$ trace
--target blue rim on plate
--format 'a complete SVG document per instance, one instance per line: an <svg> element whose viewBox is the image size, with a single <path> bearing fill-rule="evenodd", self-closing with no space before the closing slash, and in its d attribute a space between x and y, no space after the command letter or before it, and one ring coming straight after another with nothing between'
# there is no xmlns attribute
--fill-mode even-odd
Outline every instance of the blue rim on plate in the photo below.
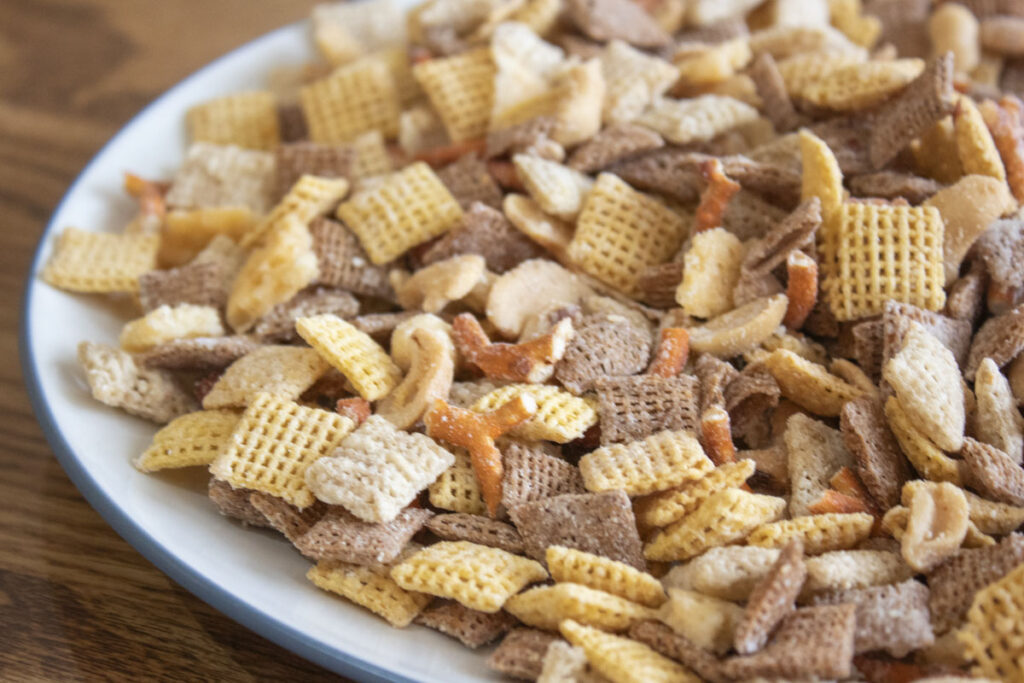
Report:
<svg viewBox="0 0 1024 683"><path fill-rule="evenodd" d="M142 116L183 88L202 74L228 58L256 49L282 32L294 29L295 23L260 36L225 54L197 70L166 91L133 116L93 157L76 177L48 220L34 254L27 278L20 317L19 358L31 405L47 440L63 469L88 502L118 534L171 579L222 613L273 642L338 674L364 681L413 681L338 649L327 647L290 627L258 607L231 594L184 562L136 523L118 504L104 492L81 462L59 428L43 394L30 331L29 313L38 281L39 262L54 228L54 220L70 196L74 194L81 180L114 142Z"/></svg>

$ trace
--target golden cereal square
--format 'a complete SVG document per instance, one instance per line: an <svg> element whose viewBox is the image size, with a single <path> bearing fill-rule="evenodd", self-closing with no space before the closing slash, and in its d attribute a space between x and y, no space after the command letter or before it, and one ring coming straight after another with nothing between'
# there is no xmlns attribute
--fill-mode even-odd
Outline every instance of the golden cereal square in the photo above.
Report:
<svg viewBox="0 0 1024 683"><path fill-rule="evenodd" d="M777 549L785 547L793 538L799 538L804 542L805 552L809 555L818 555L826 552L851 549L869 536L874 522L874 517L867 513L826 513L767 523L754 530L748 537L748 544L752 546Z"/></svg>
<svg viewBox="0 0 1024 683"><path fill-rule="evenodd" d="M316 217L327 214L348 192L349 184L345 178L327 178L310 175L302 175L273 209L255 228L245 234L241 241L242 247L258 243L261 238L289 218L294 218L297 222L307 225Z"/></svg>
<svg viewBox="0 0 1024 683"><path fill-rule="evenodd" d="M255 91L227 95L193 107L186 114L192 142L205 142L223 145L234 145L244 148L262 150L272 150L280 144L279 122L276 98L271 92Z"/></svg>
<svg viewBox="0 0 1024 683"><path fill-rule="evenodd" d="M976 593L967 615L966 625L957 635L966 652L967 658L976 663L971 672L976 676L1005 681L1024 679L1024 564Z"/></svg>
<svg viewBox="0 0 1024 683"><path fill-rule="evenodd" d="M443 510L476 515L487 515L487 507L483 500L481 491L468 454L462 449L455 449L455 463L441 474L428 488L430 504Z"/></svg>
<svg viewBox="0 0 1024 683"><path fill-rule="evenodd" d="M484 137L487 133L494 97L494 84L497 71L489 48L479 48L449 57L430 59L413 67L413 73L438 113L453 142L460 142Z"/></svg>
<svg viewBox="0 0 1024 683"><path fill-rule="evenodd" d="M386 178L377 186L356 194L338 207L337 215L356 235L373 263L377 265L391 262L412 248L444 233L459 223L463 215L460 205L426 163L417 162Z"/></svg>
<svg viewBox="0 0 1024 683"><path fill-rule="evenodd" d="M540 563L501 550L464 541L452 542L445 541L427 547L391 569L391 576L401 588L455 600L466 607L489 613L499 611L507 600L528 585L545 579L549 576Z"/></svg>
<svg viewBox="0 0 1024 683"><path fill-rule="evenodd" d="M545 440L560 443L567 443L582 436L584 432L599 421L594 399L578 397L551 385L511 384L491 391L476 401L470 408L477 412L489 412L525 393L535 399L539 409L534 415L510 431L508 435L530 441Z"/></svg>
<svg viewBox="0 0 1024 683"><path fill-rule="evenodd" d="M582 457L579 466L587 490L598 492L621 489L631 496L642 495L663 491L699 479L712 470L714 466L693 434L687 431L662 431L638 441L601 447Z"/></svg>
<svg viewBox="0 0 1024 683"><path fill-rule="evenodd" d="M218 310L211 306L200 306L192 304L181 304L173 307L164 304L151 311L144 316L126 323L119 336L120 347L129 352L144 352L171 340L205 337L219 337L225 333Z"/></svg>
<svg viewBox="0 0 1024 683"><path fill-rule="evenodd" d="M283 499L299 508L306 508L316 500L305 482L305 471L313 462L331 453L354 426L353 420L335 413L307 407L266 394L260 394L248 407L235 429L226 448L210 466L211 475L237 488L258 490Z"/></svg>
<svg viewBox="0 0 1024 683"><path fill-rule="evenodd" d="M826 295L834 316L840 321L848 321L881 314L887 301L892 300L912 304L931 311L940 310L945 303L943 242L944 238L944 223L937 209L928 207L856 204L841 205L837 224L835 272L826 276Z"/></svg>
<svg viewBox="0 0 1024 683"><path fill-rule="evenodd" d="M323 356L330 364L347 378L365 400L374 401L384 397L398 384L401 378L401 372L388 355L373 339L347 322L331 313L296 320L296 329L300 336Z"/></svg>
<svg viewBox="0 0 1024 683"><path fill-rule="evenodd" d="M628 638L613 635L592 627L586 626L567 619L558 628L571 644L583 648L589 663L598 673L618 683L698 683L701 679L680 664L660 654L644 644Z"/></svg>
<svg viewBox="0 0 1024 683"><path fill-rule="evenodd" d="M549 631L556 631L563 620L569 619L607 631L618 632L624 631L638 621L655 617L657 611L612 594L574 583L559 583L553 586L536 587L513 596L505 603L505 610L527 625Z"/></svg>
<svg viewBox="0 0 1024 683"><path fill-rule="evenodd" d="M138 290L138 277L156 267L156 256L160 240L159 235L145 234L126 235L89 232L69 227L60 236L55 245L53 254L42 273L42 278L51 285L68 291L93 293L134 292Z"/></svg>
<svg viewBox="0 0 1024 683"><path fill-rule="evenodd" d="M315 585L324 590L335 593L383 618L396 628L405 628L433 600L432 596L421 593L405 591L387 576L379 573L368 567L339 562L321 561L307 572L307 576Z"/></svg>
<svg viewBox="0 0 1024 683"><path fill-rule="evenodd" d="M584 271L605 283L618 288L631 295L640 294L638 279L647 267L663 263L671 259L678 249L684 237L685 222L681 217L656 199L635 190L615 175L603 172L587 196L579 216L575 234L568 247L568 257Z"/></svg>
<svg viewBox="0 0 1024 683"><path fill-rule="evenodd" d="M151 444L133 463L142 472L211 464L227 444L240 418L237 412L229 410L205 410L187 414L175 419L156 433Z"/></svg>
<svg viewBox="0 0 1024 683"><path fill-rule="evenodd" d="M217 380L203 399L203 408L210 409L237 407L245 408L259 393L268 393L287 400L297 400L328 368L327 362L313 349L294 346L276 345L262 346L234 361Z"/></svg>
<svg viewBox="0 0 1024 683"><path fill-rule="evenodd" d="M756 467L754 460L747 458L735 462L726 463L712 470L697 481L689 482L679 487L638 500L634 508L639 523L651 526L662 527L672 523L697 509L704 500L714 493L727 488L738 487L754 474Z"/></svg>
<svg viewBox="0 0 1024 683"><path fill-rule="evenodd" d="M661 582L651 575L624 563L576 549L560 546L549 546L546 551L546 562L552 578L559 583L571 583L581 585L618 596L630 601L651 607L657 607L666 601L667 597Z"/></svg>
<svg viewBox="0 0 1024 683"><path fill-rule="evenodd" d="M342 66L325 78L304 87L300 92L300 101L309 129L310 139L314 142L333 144L348 142L362 133L378 130L387 138L397 137L400 112L400 102L393 75L385 62L378 60L361 60L353 64Z"/></svg>

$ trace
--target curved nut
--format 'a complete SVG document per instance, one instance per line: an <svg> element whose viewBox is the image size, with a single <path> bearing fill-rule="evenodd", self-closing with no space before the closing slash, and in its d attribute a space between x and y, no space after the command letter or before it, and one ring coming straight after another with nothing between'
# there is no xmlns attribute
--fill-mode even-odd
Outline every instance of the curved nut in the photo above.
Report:
<svg viewBox="0 0 1024 683"><path fill-rule="evenodd" d="M444 332L421 327L411 334L415 348L409 372L404 379L378 406L377 413L402 430L409 428L419 420L435 400L446 398L450 390L454 374L454 362L450 351L451 341Z"/></svg>
<svg viewBox="0 0 1024 683"><path fill-rule="evenodd" d="M474 254L463 254L426 266L408 277L404 277L398 272L391 278L399 303L407 310L421 309L429 313L438 313L450 302L459 300L471 293L484 277L486 272L486 262L482 256Z"/></svg>
<svg viewBox="0 0 1024 683"><path fill-rule="evenodd" d="M945 482L923 489L913 490L909 500L907 524L901 540L901 554L909 566L920 573L929 571L953 554L962 544L968 532L969 511L966 497L958 487Z"/></svg>
<svg viewBox="0 0 1024 683"><path fill-rule="evenodd" d="M786 295L780 294L770 297L760 298L714 318L702 325L689 328L691 350L700 353L708 353L725 358L732 357L756 347L765 339L773 334L782 321L787 309L788 301Z"/></svg>
<svg viewBox="0 0 1024 683"><path fill-rule="evenodd" d="M567 262L566 250L573 237L573 228L572 224L553 217L546 214L535 201L523 195L512 193L505 197L502 208L506 216L514 226L532 240L551 252L560 261Z"/></svg>
<svg viewBox="0 0 1024 683"><path fill-rule="evenodd" d="M434 314L424 313L405 320L395 327L391 334L390 347L392 359L403 372L409 371L413 358L417 351L417 347L413 340L413 333L419 329L428 329L441 332L448 338L448 350L454 362L456 358L455 344L451 342L451 325Z"/></svg>
<svg viewBox="0 0 1024 683"><path fill-rule="evenodd" d="M576 275L554 262L540 259L526 261L502 275L495 281L489 293L486 308L487 317L501 333L509 338L517 338L530 317L553 306L577 304L587 296L593 294L593 290ZM536 295L543 292L543 296Z"/></svg>

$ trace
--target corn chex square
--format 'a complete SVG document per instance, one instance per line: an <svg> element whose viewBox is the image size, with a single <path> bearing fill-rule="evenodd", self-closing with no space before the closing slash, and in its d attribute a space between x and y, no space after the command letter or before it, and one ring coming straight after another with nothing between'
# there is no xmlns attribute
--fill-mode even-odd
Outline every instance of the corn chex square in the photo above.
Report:
<svg viewBox="0 0 1024 683"><path fill-rule="evenodd" d="M239 420L239 414L230 410L209 410L190 413L174 419L155 434L151 444L133 463L140 471L149 472L165 469L204 465L209 465L228 442Z"/></svg>
<svg viewBox="0 0 1024 683"><path fill-rule="evenodd" d="M915 305L933 311L941 309L945 302L943 254L944 224L941 216L934 207L919 207L846 203L840 207L836 228L834 269L826 268L825 292L832 311L838 321L847 321L882 314L887 301L894 300Z"/></svg>
<svg viewBox="0 0 1024 683"><path fill-rule="evenodd" d="M51 285L67 291L98 293L121 292L134 292L138 290L138 280L141 275L155 268L160 239L158 234L119 234L95 233L68 227L59 237L54 247L54 251L42 273L42 278Z"/></svg>
<svg viewBox="0 0 1024 683"><path fill-rule="evenodd" d="M497 71L489 48L483 47L449 57L432 59L413 66L413 75L423 88L444 124L452 141L459 142L483 137L487 134L494 98L494 84Z"/></svg>
<svg viewBox="0 0 1024 683"><path fill-rule="evenodd" d="M246 407L259 393L268 393L286 400L295 400L319 378L328 368L327 362L313 349L294 346L268 345L259 348L233 362L214 384L203 400L204 408L209 409L236 407Z"/></svg>
<svg viewBox="0 0 1024 683"><path fill-rule="evenodd" d="M314 218L325 214L337 204L348 193L349 183L345 178L328 178L305 174L301 176L291 187L278 204L251 230L244 235L241 241L242 247L258 243L260 239L286 220L294 220L307 226Z"/></svg>
<svg viewBox="0 0 1024 683"><path fill-rule="evenodd" d="M369 401L375 401L389 394L401 379L401 372L384 350L368 335L358 330L351 324L331 314L325 314L296 320L296 329L301 337L315 349L336 369L345 375L362 397Z"/></svg>
<svg viewBox="0 0 1024 683"><path fill-rule="evenodd" d="M397 628L405 628L433 600L432 596L403 590L392 579L368 567L338 562L321 561L307 572L307 577L316 585L324 590L338 594L350 601L367 609L381 617Z"/></svg>
<svg viewBox="0 0 1024 683"><path fill-rule="evenodd" d="M703 501L718 491L728 488L739 487L755 473L756 463L747 457L737 462L725 463L711 471L698 480L687 483L677 488L646 497L636 502L635 511L639 522L648 526L663 527L676 521L697 509Z"/></svg>
<svg viewBox="0 0 1024 683"><path fill-rule="evenodd" d="M562 620L569 619L607 631L618 632L627 630L634 622L655 617L656 612L652 609L612 594L574 583L558 583L552 586L536 587L513 596L506 602L504 609L528 626L555 632Z"/></svg>
<svg viewBox="0 0 1024 683"><path fill-rule="evenodd" d="M236 488L258 490L283 499L299 508L305 508L316 502L313 493L306 484L305 475L307 468L315 461L329 454L354 427L352 420L335 413L307 407L267 394L259 394L243 414L226 448L209 467L212 475Z"/></svg>
<svg viewBox="0 0 1024 683"><path fill-rule="evenodd" d="M308 469L304 478L317 499L333 505L341 505L363 521L380 523L391 521L446 469L454 463L454 456L426 435L398 430L382 417L375 415L369 417L357 430L340 442L339 447L332 455L317 462Z"/></svg>
<svg viewBox="0 0 1024 683"><path fill-rule="evenodd" d="M434 507L455 512L476 515L487 515L487 509L468 454L464 449L455 449L455 462L439 476L428 488L430 502Z"/></svg>
<svg viewBox="0 0 1024 683"><path fill-rule="evenodd" d="M799 538L804 542L805 552L809 555L816 555L826 552L850 549L868 537L874 523L874 517L867 513L827 513L804 516L792 519L766 523L754 530L748 537L748 544L759 547L772 548L782 548L795 538Z"/></svg>
<svg viewBox="0 0 1024 683"><path fill-rule="evenodd" d="M280 142L280 133L276 99L273 93L265 91L251 91L224 96L193 107L186 114L192 142L206 142L223 145L236 145L244 148L260 150L273 150Z"/></svg>
<svg viewBox="0 0 1024 683"><path fill-rule="evenodd" d="M681 664L658 653L647 645L631 639L606 633L601 630L580 624L572 620L566 620L559 627L560 631L572 644L582 648L586 654L587 660L596 671L611 680L632 683L699 683L700 679Z"/></svg>
<svg viewBox="0 0 1024 683"><path fill-rule="evenodd" d="M164 200L170 208L184 210L227 207L247 208L257 214L263 214L270 207L275 169L274 155L266 151L247 149L233 145L221 145L204 142L196 142L189 146L183 163L176 173Z"/></svg>
<svg viewBox="0 0 1024 683"><path fill-rule="evenodd" d="M698 555L711 548L741 540L760 525L779 519L785 511L786 504L784 498L748 493L736 488L729 488L717 492L706 498L696 510L658 533L644 548L645 557L650 560L663 561L685 560Z"/></svg>
<svg viewBox="0 0 1024 683"><path fill-rule="evenodd" d="M313 142L333 144L348 142L366 132L377 130L390 139L397 135L400 112L400 101L392 73L384 62L377 60L360 60L352 64L340 67L328 76L301 89L300 100L309 130L310 138Z"/></svg>
<svg viewBox="0 0 1024 683"><path fill-rule="evenodd" d="M488 613L498 612L509 598L531 583L544 580L548 575L540 563L496 549L463 541L455 542L446 541L429 546L392 568L390 575L401 588L455 600L466 607Z"/></svg>
<svg viewBox="0 0 1024 683"><path fill-rule="evenodd" d="M477 412L490 412L523 394L529 394L536 401L538 408L535 414L509 432L510 436L532 441L544 440L559 443L567 443L582 436L588 429L599 421L594 400L580 398L551 385L521 384L511 384L491 391L472 404L471 409Z"/></svg>
<svg viewBox="0 0 1024 683"><path fill-rule="evenodd" d="M449 230L462 220L463 212L457 201L425 162L417 162L388 177L375 187L356 194L338 207L337 215L356 235L373 263L378 265L392 261L410 249Z"/></svg>
<svg viewBox="0 0 1024 683"><path fill-rule="evenodd" d="M684 236L685 224L683 218L657 200L635 190L615 175L603 172L586 198L579 216L575 234L568 247L568 258L589 274L632 295L639 294L639 278L647 267L661 264L669 259L678 249Z"/></svg>
<svg viewBox="0 0 1024 683"><path fill-rule="evenodd" d="M687 431L663 431L638 441L601 447L582 457L578 465L586 488L591 491L625 490L630 496L643 495L661 491L699 479L712 470L714 466L693 434Z"/></svg>
<svg viewBox="0 0 1024 683"><path fill-rule="evenodd" d="M624 563L575 549L558 546L549 546L546 551L546 560L548 569L555 582L578 584L618 596L630 601L651 607L657 607L666 601L667 597L661 582L648 573L642 572Z"/></svg>
<svg viewBox="0 0 1024 683"><path fill-rule="evenodd" d="M957 635L969 659L976 663L971 672L976 676L983 676L999 680L1020 680L1024 675L1024 566L1021 566L978 592L967 615L967 626Z"/></svg>

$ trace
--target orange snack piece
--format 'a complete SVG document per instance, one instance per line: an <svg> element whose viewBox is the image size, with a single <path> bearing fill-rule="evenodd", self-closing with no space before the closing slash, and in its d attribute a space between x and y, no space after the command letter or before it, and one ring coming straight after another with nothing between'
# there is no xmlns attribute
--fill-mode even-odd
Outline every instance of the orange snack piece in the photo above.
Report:
<svg viewBox="0 0 1024 683"><path fill-rule="evenodd" d="M999 103L985 101L980 108L985 122L988 127L1005 166L1008 184L1014 197L1019 201L1024 201L1024 118L1024 105L1018 97L1008 96L1001 99Z"/></svg>
<svg viewBox="0 0 1024 683"><path fill-rule="evenodd" d="M560 321L547 333L540 337L517 344L491 342L477 318L472 313L463 313L456 317L452 324L453 339L464 357L492 379L520 382L540 383L550 378L558 361L563 357L573 334L572 320L567 318Z"/></svg>
<svg viewBox="0 0 1024 683"><path fill-rule="evenodd" d="M741 189L739 184L727 176L724 172L722 163L718 158L701 161L699 168L702 175L707 182L707 186L701 194L700 201L696 211L694 233L699 232L721 226L726 208L731 198Z"/></svg>
<svg viewBox="0 0 1024 683"><path fill-rule="evenodd" d="M800 250L793 250L788 256L786 262L788 279L786 293L788 304L783 323L788 329L797 330L801 328L817 302L818 294L818 266L815 260Z"/></svg>
<svg viewBox="0 0 1024 683"><path fill-rule="evenodd" d="M736 450L732 439L730 418L728 412L722 407L718 405L712 405L705 410L701 417L701 442L709 458L718 466L734 461Z"/></svg>
<svg viewBox="0 0 1024 683"><path fill-rule="evenodd" d="M689 353L689 333L685 328L675 327L668 327L661 331L653 359L646 374L668 378L677 376L686 364Z"/></svg>
<svg viewBox="0 0 1024 683"><path fill-rule="evenodd" d="M144 216L154 216L161 219L166 215L166 208L165 195L169 188L169 184L145 179L131 173L124 173L124 190L139 201L140 211Z"/></svg>
<svg viewBox="0 0 1024 683"><path fill-rule="evenodd" d="M361 425L372 413L370 403L365 399L361 397L352 397L348 398L339 399L336 404L336 412L343 416L348 417L356 423L356 426Z"/></svg>
<svg viewBox="0 0 1024 683"><path fill-rule="evenodd" d="M492 160L487 162L488 170L500 187L508 191L521 192L525 192L525 186L519 178L518 173L514 165L511 161L499 160Z"/></svg>
<svg viewBox="0 0 1024 683"><path fill-rule="evenodd" d="M496 516L501 499L503 468L501 454L493 441L500 436L533 416L537 410L537 402L529 394L521 394L488 413L482 414L454 406L442 399L437 399L424 417L428 436L464 448L469 452L474 473L480 486L482 496L492 518Z"/></svg>
<svg viewBox="0 0 1024 683"><path fill-rule="evenodd" d="M424 161L434 168L444 166L470 154L483 154L486 149L486 140L482 138L475 139L423 150L416 153L414 157L414 161Z"/></svg>

